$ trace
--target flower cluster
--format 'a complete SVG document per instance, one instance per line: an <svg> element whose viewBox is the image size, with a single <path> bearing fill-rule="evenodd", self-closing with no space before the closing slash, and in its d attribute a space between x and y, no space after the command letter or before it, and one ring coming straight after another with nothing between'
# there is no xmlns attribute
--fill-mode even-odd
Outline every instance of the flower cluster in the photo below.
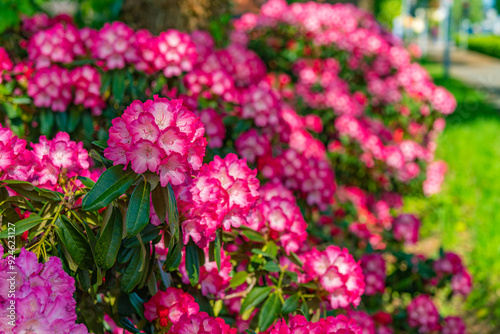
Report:
<svg viewBox="0 0 500 334"><path fill-rule="evenodd" d="M196 302L193 296L176 288L171 287L166 289L166 291L158 291L149 301L144 304L145 309L144 316L149 322L156 322L164 330L170 328L171 325L179 322L182 316L190 316L199 313L199 306Z"/></svg>
<svg viewBox="0 0 500 334"><path fill-rule="evenodd" d="M0 260L0 274L2 282L0 286L1 292L0 300L2 321L0 325L0 332L9 333L28 333L35 328L38 333L68 333L85 334L89 333L84 324L75 324L77 317L75 312L76 302L72 297L75 290L75 281L63 270L61 260L57 257L52 257L44 264L38 263L37 257L34 253L27 251L23 248L13 264L9 264L8 258ZM12 299L8 299L10 287L9 283L16 286L15 304L12 305ZM15 327L9 325L12 313L8 307L15 305ZM10 277L16 280L11 282ZM11 276L14 271L15 275ZM1 253L3 254L3 247Z"/></svg>
<svg viewBox="0 0 500 334"><path fill-rule="evenodd" d="M307 239L307 225L297 204L292 192L279 183L268 183L259 189L260 198L252 210L250 215L246 221L246 225L255 230L269 235L271 239L277 240L280 245L282 245L287 253L298 251Z"/></svg>
<svg viewBox="0 0 500 334"><path fill-rule="evenodd" d="M383 293L385 290L386 268L385 261L380 253L373 253L371 254L364 254L361 258L361 266L365 280L365 295L373 295L379 293Z"/></svg>
<svg viewBox="0 0 500 334"><path fill-rule="evenodd" d="M74 68L70 73L70 77L74 90L74 98L73 103L76 105L82 105L86 108L92 110L93 115L100 115L105 104L101 96L101 78L99 72L93 67L89 65L84 65L86 66Z"/></svg>
<svg viewBox="0 0 500 334"><path fill-rule="evenodd" d="M58 23L45 30L40 30L30 37L27 46L28 58L35 63L36 68L48 67L53 63L62 63L66 64L74 61L77 56L85 55L86 51L78 30L74 25L70 24Z"/></svg>
<svg viewBox="0 0 500 334"><path fill-rule="evenodd" d="M31 153L26 147L26 141L15 136L10 129L2 127L0 123L0 179L14 179L22 181L26 181L30 177L32 168L32 157Z"/></svg>
<svg viewBox="0 0 500 334"><path fill-rule="evenodd" d="M188 315L184 314L177 323L174 324L169 332L171 334L237 334L237 329L232 329L225 323L223 319L219 318L214 318L210 317L206 312L200 312L196 314Z"/></svg>
<svg viewBox="0 0 500 334"><path fill-rule="evenodd" d="M354 319L341 315L335 317L331 316L321 319L317 322L310 322L302 315L291 316L289 320L289 324L286 323L284 319L278 322L267 334L283 334L304 333L308 333L351 334L360 334L364 333L362 327L360 327Z"/></svg>
<svg viewBox="0 0 500 334"><path fill-rule="evenodd" d="M125 110L122 116L113 120L108 145L104 152L104 156L113 161L114 165L121 164L126 166L130 163L133 170L137 173L143 173L147 171L159 174L162 186L169 184L179 185L185 182L191 171L200 169L205 150L206 142L204 136L204 128L198 117L192 112L186 109L179 100L170 100L155 96L153 100L149 100L144 103L136 100Z"/></svg>
<svg viewBox="0 0 500 334"><path fill-rule="evenodd" d="M411 301L407 308L408 318L408 324L412 327L418 329L420 333L428 333L440 329L439 318L439 314L436 307L428 295L422 295L417 297Z"/></svg>
<svg viewBox="0 0 500 334"><path fill-rule="evenodd" d="M0 84L3 82L4 78L3 76L5 71L7 73L11 71L13 67L13 64L9 56L4 48L0 47ZM5 79L9 79L8 73L5 78Z"/></svg>
<svg viewBox="0 0 500 334"><path fill-rule="evenodd" d="M457 254L450 252L446 252L444 256L434 262L433 267L439 278L443 278L445 276L452 276L451 281L451 286L453 291L466 297L470 292L472 288L472 278L466 268L463 264L461 258Z"/></svg>
<svg viewBox="0 0 500 334"><path fill-rule="evenodd" d="M179 209L187 220L183 220L184 241L187 245L190 238L201 247L206 247L209 241L214 240L216 230L221 227L228 230L232 227L238 227L245 222L245 218L251 207L258 198L259 181L256 177L257 171L249 168L244 160L239 158L234 154L229 154L223 159L216 156L213 161L202 166L196 178L186 188L181 191Z"/></svg>
<svg viewBox="0 0 500 334"><path fill-rule="evenodd" d="M340 307L345 308L351 304L355 307L359 305L363 293L365 289L364 277L361 268L347 249L342 249L336 246L328 246L325 251L319 251L315 248L303 254L302 259L304 265L303 269L306 274L306 281L318 280L322 287L327 293L327 298L331 308L335 309Z"/></svg>
<svg viewBox="0 0 500 334"><path fill-rule="evenodd" d="M403 241L408 245L414 244L418 241L420 225L420 221L415 215L409 214L402 214L394 219L393 230L393 234L395 239L399 241Z"/></svg>

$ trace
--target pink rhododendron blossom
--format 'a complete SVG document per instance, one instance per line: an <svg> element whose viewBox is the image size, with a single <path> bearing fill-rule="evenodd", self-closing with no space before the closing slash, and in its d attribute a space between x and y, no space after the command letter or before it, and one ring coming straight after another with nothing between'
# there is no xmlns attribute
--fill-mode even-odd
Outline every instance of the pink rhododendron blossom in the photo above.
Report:
<svg viewBox="0 0 500 334"><path fill-rule="evenodd" d="M284 319L277 322L268 332L268 334L287 334L310 333L349 334L361 334L363 333L362 329L353 318L350 318L344 315L339 315L336 317L330 316L326 318L322 318L317 322L309 322L302 314L290 317L288 325Z"/></svg>
<svg viewBox="0 0 500 334"><path fill-rule="evenodd" d="M208 164L203 165L197 176L181 195L179 201L179 209L186 219L182 224L184 232L184 241L187 245L190 236L200 247L206 247L208 242L214 240L216 229L222 227L227 230L233 227L240 227L251 207L258 198L259 181L256 177L257 170L251 170L247 165L245 160L240 159L234 154L229 154L223 159L217 156Z"/></svg>
<svg viewBox="0 0 500 334"><path fill-rule="evenodd" d="M349 310L348 312L348 316L353 319L357 322L358 326L362 328L362 334L376 334L375 322L369 314L363 311L357 311Z"/></svg>
<svg viewBox="0 0 500 334"><path fill-rule="evenodd" d="M210 317L207 313L201 311L200 313L189 315L184 314L177 323L174 324L169 332L171 334L236 334L236 329L232 329L226 324L225 324L223 319Z"/></svg>
<svg viewBox="0 0 500 334"><path fill-rule="evenodd" d="M160 291L144 304L145 311L144 316L149 322L157 321L160 326L166 328L180 321L182 316L188 316L198 313L199 309L199 306L196 302L193 296L176 288L171 287L166 289L166 291Z"/></svg>
<svg viewBox="0 0 500 334"><path fill-rule="evenodd" d="M72 63L76 57L85 54L85 49L78 30L76 27L71 24L66 24L58 23L48 29L39 31L30 38L27 46L28 58L35 63L36 68L41 68L48 67L53 63Z"/></svg>
<svg viewBox="0 0 500 334"><path fill-rule="evenodd" d="M269 183L259 189L260 196L259 200L256 204L246 222L249 227L261 233L268 233L271 238L277 240L278 244L282 246L288 254L291 252L297 252L304 243L307 238L307 225L297 204L292 192L279 183Z"/></svg>
<svg viewBox="0 0 500 334"><path fill-rule="evenodd" d="M383 293L385 290L386 268L385 262L381 254L377 253L370 254L364 254L361 258L361 265L365 279L365 295L373 295L379 293Z"/></svg>
<svg viewBox="0 0 500 334"><path fill-rule="evenodd" d="M61 260L57 257L52 257L44 264L39 263L35 254L22 248L20 254L15 261L15 270L11 267L7 258L0 260L0 276L2 276L0 304L2 308L0 314L1 321L0 326L0 332L9 333L28 333L34 329L39 333L87 334L88 332L84 324L75 324L77 317L75 310L77 302L72 298L75 291L75 281L63 270ZM12 299L7 299L9 288L9 279L14 271L16 290L15 298L16 312L15 328L8 324L9 309Z"/></svg>
<svg viewBox="0 0 500 334"><path fill-rule="evenodd" d="M233 268L233 267L230 261L231 257L223 251L221 251L221 269L219 270L215 261L209 261L209 250L207 247L204 252L205 254L205 265L200 266L199 281L201 287L201 291L204 296L210 295L223 298L225 289L228 288L231 279L230 274ZM184 252L179 269L182 274L182 281L186 284L190 284L190 282L185 265L185 254Z"/></svg>
<svg viewBox="0 0 500 334"><path fill-rule="evenodd" d="M235 140L235 146L237 150L239 155L246 159L250 163L255 163L258 158L264 156L271 154L271 144L268 138L264 135L260 135L256 129L252 129L242 134Z"/></svg>
<svg viewBox="0 0 500 334"><path fill-rule="evenodd" d="M132 64L138 60L137 50L135 44L135 36L133 30L125 24L121 22L113 22L111 23L105 23L104 27L100 29L96 37L95 43L91 49L93 57L97 59L104 60L108 69L119 69L123 68L128 64Z"/></svg>
<svg viewBox="0 0 500 334"><path fill-rule="evenodd" d="M170 77L179 76L183 72L192 70L197 57L195 44L191 40L189 34L172 29L160 33L155 42L155 47L158 49L154 63L156 70L162 70L166 77Z"/></svg>
<svg viewBox="0 0 500 334"><path fill-rule="evenodd" d="M395 239L399 241L403 241L408 245L414 244L418 241L420 225L420 221L415 215L409 214L402 214L394 219L393 230L393 234Z"/></svg>
<svg viewBox="0 0 500 334"><path fill-rule="evenodd" d="M318 280L322 288L328 292L326 298L330 303L331 308L346 308L351 304L356 307L360 302L365 286L364 278L361 267L356 263L354 259L347 249L342 249L336 246L328 246L325 251L320 252L315 248L310 251L303 254L302 259L304 266L304 271L307 275L307 280Z"/></svg>
<svg viewBox="0 0 500 334"><path fill-rule="evenodd" d="M13 68L13 64L9 56L4 48L0 47L0 84L2 83L4 79L9 79L9 75L7 73L11 71Z"/></svg>
<svg viewBox="0 0 500 334"><path fill-rule="evenodd" d="M435 161L428 165L426 173L426 179L423 184L423 191L426 196L430 196L434 194L439 193L441 189L441 186L444 180L444 176L448 170L446 163L442 161Z"/></svg>
<svg viewBox="0 0 500 334"><path fill-rule="evenodd" d="M437 309L432 301L428 295L422 295L417 297L411 301L407 308L408 319L408 323L410 326L418 329L420 333L429 333L436 330L440 329L439 320L439 315Z"/></svg>
<svg viewBox="0 0 500 334"><path fill-rule="evenodd" d="M203 136L204 132L203 125L195 114L183 107L180 100L170 100L155 96L153 100L149 100L144 103L136 100L126 109L121 117L113 120L113 125L110 129L110 137L108 141L108 147L104 152L105 157L113 161L115 165L131 163L132 169L137 173L143 173L149 171L159 174L162 187L170 183L177 185L184 183L191 171L199 169L205 152L206 141Z"/></svg>
<svg viewBox="0 0 500 334"><path fill-rule="evenodd" d="M466 332L466 327L463 321L460 317L456 317L451 316L444 318L444 324L441 330L441 334L465 334Z"/></svg>
<svg viewBox="0 0 500 334"><path fill-rule="evenodd" d="M64 112L72 101L71 82L69 72L67 69L56 66L50 66L52 67L43 68L39 70L29 79L27 92L29 96L33 98L33 103L38 107L50 108L54 111Z"/></svg>
<svg viewBox="0 0 500 334"><path fill-rule="evenodd" d="M223 146L223 142L225 138L226 130L223 121L222 117L213 109L203 109L197 113L205 127L205 132L208 138L208 146L211 148L219 148Z"/></svg>
<svg viewBox="0 0 500 334"><path fill-rule="evenodd" d="M101 96L101 78L99 72L93 66L85 65L82 67L77 67L70 72L71 81L74 88L74 98L73 103L76 105L82 104L85 108L91 109L94 115L100 115L105 104Z"/></svg>
<svg viewBox="0 0 500 334"><path fill-rule="evenodd" d="M33 157L31 152L26 147L26 141L15 136L10 129L2 127L0 123L0 179L10 179L23 181L27 181L32 173L32 165Z"/></svg>

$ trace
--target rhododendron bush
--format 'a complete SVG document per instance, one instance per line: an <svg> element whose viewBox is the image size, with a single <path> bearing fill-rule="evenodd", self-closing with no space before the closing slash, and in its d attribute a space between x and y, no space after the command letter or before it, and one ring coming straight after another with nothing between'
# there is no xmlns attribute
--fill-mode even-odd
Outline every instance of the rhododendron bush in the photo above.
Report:
<svg viewBox="0 0 500 334"><path fill-rule="evenodd" d="M443 161L433 161L437 137L456 104L452 94L434 84L401 43L383 30L368 14L351 5L307 3L286 4L284 0L270 0L258 14L246 14L235 20L222 46L205 31L183 32L171 29L156 36L145 30L135 31L123 22L107 23L99 30L76 27L68 16L26 18L20 31L22 53L0 47L0 89L3 117L0 132L0 203L4 260L0 263L2 278L15 271L15 299L7 297L8 283L1 281L2 320L10 315L7 306L14 300L17 306L15 327L0 327L0 332L125 333L465 333L465 323L458 317L441 315L433 297L466 298L472 287L472 278L458 255L442 250L433 259L407 250L419 240L420 218L403 210L403 196L411 192L429 196L439 191L447 168Z"/></svg>

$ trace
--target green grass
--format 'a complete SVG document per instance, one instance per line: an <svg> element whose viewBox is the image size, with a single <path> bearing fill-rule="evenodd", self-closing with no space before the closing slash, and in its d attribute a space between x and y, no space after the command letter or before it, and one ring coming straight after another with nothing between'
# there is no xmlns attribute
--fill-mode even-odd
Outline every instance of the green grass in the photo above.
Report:
<svg viewBox="0 0 500 334"><path fill-rule="evenodd" d="M453 79L444 80L442 76L441 64L423 64L434 78L436 83L449 89L457 98L458 106L456 112L447 118L447 127L439 139L436 157L447 162L449 170L441 193L427 199L407 198L408 208L421 212L424 221L422 231L424 237L439 238L445 248L458 252L463 256L473 275L475 286L465 305L466 313L476 319L493 327L493 332L498 333L500 329L500 248L500 112L486 101L486 94L479 89L475 89Z"/></svg>
<svg viewBox="0 0 500 334"><path fill-rule="evenodd" d="M500 36L490 35L482 35L478 36L472 35L468 37L468 49L471 50L488 55L498 58L500 58Z"/></svg>

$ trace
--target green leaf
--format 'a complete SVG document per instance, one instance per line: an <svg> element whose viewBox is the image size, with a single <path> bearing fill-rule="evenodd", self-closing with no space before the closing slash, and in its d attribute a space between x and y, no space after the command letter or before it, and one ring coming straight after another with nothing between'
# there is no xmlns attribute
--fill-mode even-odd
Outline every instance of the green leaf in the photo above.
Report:
<svg viewBox="0 0 500 334"><path fill-rule="evenodd" d="M298 307L300 299L300 297L298 293L296 293L285 300L285 301L282 308L282 313L287 314L296 311Z"/></svg>
<svg viewBox="0 0 500 334"><path fill-rule="evenodd" d="M124 171L122 165L116 165L106 170L101 176L96 183L83 199L82 207L84 211L95 211L103 208L109 205L114 200L123 194L133 183L137 175L132 171L128 170Z"/></svg>
<svg viewBox="0 0 500 334"><path fill-rule="evenodd" d="M33 215L25 219L18 221L15 225L15 231L14 235L16 236L21 234L27 231L36 226L46 219L40 217L36 215ZM8 238L9 234L9 230L8 228L6 229L0 233L0 239Z"/></svg>
<svg viewBox="0 0 500 334"><path fill-rule="evenodd" d="M138 294L134 292L129 295L129 297L130 301L136 312L140 317L144 319L144 315L145 311L144 306L144 301L137 295Z"/></svg>
<svg viewBox="0 0 500 334"><path fill-rule="evenodd" d="M159 218L160 222L163 224L165 221L167 217L168 203L168 195L167 190L159 185L153 189L152 193L152 197L153 207L155 212Z"/></svg>
<svg viewBox="0 0 500 334"><path fill-rule="evenodd" d="M107 142L103 140L99 140L97 141L93 141L92 144L104 150L105 149L108 147Z"/></svg>
<svg viewBox="0 0 500 334"><path fill-rule="evenodd" d="M40 114L40 130L41 134L48 136L49 136L52 130L54 123L54 112L47 110L43 110Z"/></svg>
<svg viewBox="0 0 500 334"><path fill-rule="evenodd" d="M151 224L149 225L148 225L143 229L141 233L130 238L127 238L123 244L124 248L133 248L140 247L142 242L143 243L147 243L153 240L159 236L161 230L153 225ZM142 241L139 240L138 235Z"/></svg>
<svg viewBox="0 0 500 334"><path fill-rule="evenodd" d="M113 208L112 214L108 222L101 233L96 243L95 252L95 260L97 265L103 269L108 269L112 267L115 262L121 243L123 232L123 220L122 215L119 209Z"/></svg>
<svg viewBox="0 0 500 334"><path fill-rule="evenodd" d="M198 247L191 239L186 248L186 253L185 258L186 264L186 269L191 285L194 286L199 283L200 267L200 263L198 253Z"/></svg>
<svg viewBox="0 0 500 334"><path fill-rule="evenodd" d="M305 316L308 321L310 319L309 308L308 304L305 302L303 302L300 308L301 313Z"/></svg>
<svg viewBox="0 0 500 334"><path fill-rule="evenodd" d="M253 307L255 307L261 302L266 299L272 290L272 287L267 286L265 287L255 287L245 298L241 306L240 313L241 314Z"/></svg>
<svg viewBox="0 0 500 334"><path fill-rule="evenodd" d="M90 269L93 265L94 262L89 242L80 229L64 215L58 217L55 224L58 237L69 253L69 254L79 268L84 269Z"/></svg>
<svg viewBox="0 0 500 334"><path fill-rule="evenodd" d="M178 241L179 237L179 232L180 228L179 223L179 218L177 204L174 192L172 187L170 183L167 185L168 205L168 221L171 233Z"/></svg>
<svg viewBox="0 0 500 334"><path fill-rule="evenodd" d="M246 280L248 276L248 273L245 271L239 271L241 272L237 272L232 278L230 282L230 286L231 288L235 288L243 284Z"/></svg>
<svg viewBox="0 0 500 334"><path fill-rule="evenodd" d="M142 251L136 251L133 256L131 260L128 264L122 276L120 283L120 287L121 291L127 294L131 293L135 287L139 284L142 276L142 271L140 271L143 255Z"/></svg>
<svg viewBox="0 0 500 334"><path fill-rule="evenodd" d="M272 261L269 261L264 265L263 269L269 272L280 272L280 269L276 262Z"/></svg>
<svg viewBox="0 0 500 334"><path fill-rule="evenodd" d="M68 116L66 112L57 112L55 116L56 123L59 130L62 131L67 132Z"/></svg>
<svg viewBox="0 0 500 334"><path fill-rule="evenodd" d="M149 183L143 180L137 186L132 194L127 211L126 218L127 236L131 237L141 232L146 226L149 222L150 214L150 205L151 187Z"/></svg>
<svg viewBox="0 0 500 334"><path fill-rule="evenodd" d="M91 149L89 155L94 159L98 161L104 166L107 168L109 168L113 166L113 161L110 160L104 157L94 149Z"/></svg>
<svg viewBox="0 0 500 334"><path fill-rule="evenodd" d="M92 188L95 184L95 182L91 179L87 177L82 176L78 176L77 179L81 181L83 185L84 185L89 188Z"/></svg>
<svg viewBox="0 0 500 334"><path fill-rule="evenodd" d="M75 130L80 122L81 118L81 111L75 108L74 108L70 110L68 118L67 130L71 133L71 132L75 131Z"/></svg>
<svg viewBox="0 0 500 334"><path fill-rule="evenodd" d="M28 97L16 97L12 98L12 103L17 104L30 104L32 103L32 99Z"/></svg>
<svg viewBox="0 0 500 334"><path fill-rule="evenodd" d="M180 264L181 260L181 252L184 247L184 245L181 237L179 241L177 241L173 238L171 238L169 243L167 257L163 267L166 272L167 270L167 272L176 270Z"/></svg>
<svg viewBox="0 0 500 334"><path fill-rule="evenodd" d="M126 86L125 85L125 70L116 70L113 72L112 91L113 95L116 102L120 103L123 99Z"/></svg>
<svg viewBox="0 0 500 334"><path fill-rule="evenodd" d="M218 229L216 232L216 237L215 241L214 254L216 264L219 271L221 270L221 255L222 249L221 251L222 245L222 229Z"/></svg>
<svg viewBox="0 0 500 334"><path fill-rule="evenodd" d="M251 241L260 243L264 243L266 241L263 236L259 233L255 231L251 230L243 230L241 233L247 238Z"/></svg>
<svg viewBox="0 0 500 334"><path fill-rule="evenodd" d="M275 293L270 295L263 305L261 310L259 314L258 325L260 331L266 331L269 327L277 318L281 309L281 302L279 297L277 293Z"/></svg>
<svg viewBox="0 0 500 334"><path fill-rule="evenodd" d="M126 317L120 317L118 321L118 325L123 328L130 332L135 333L141 333L130 320Z"/></svg>

